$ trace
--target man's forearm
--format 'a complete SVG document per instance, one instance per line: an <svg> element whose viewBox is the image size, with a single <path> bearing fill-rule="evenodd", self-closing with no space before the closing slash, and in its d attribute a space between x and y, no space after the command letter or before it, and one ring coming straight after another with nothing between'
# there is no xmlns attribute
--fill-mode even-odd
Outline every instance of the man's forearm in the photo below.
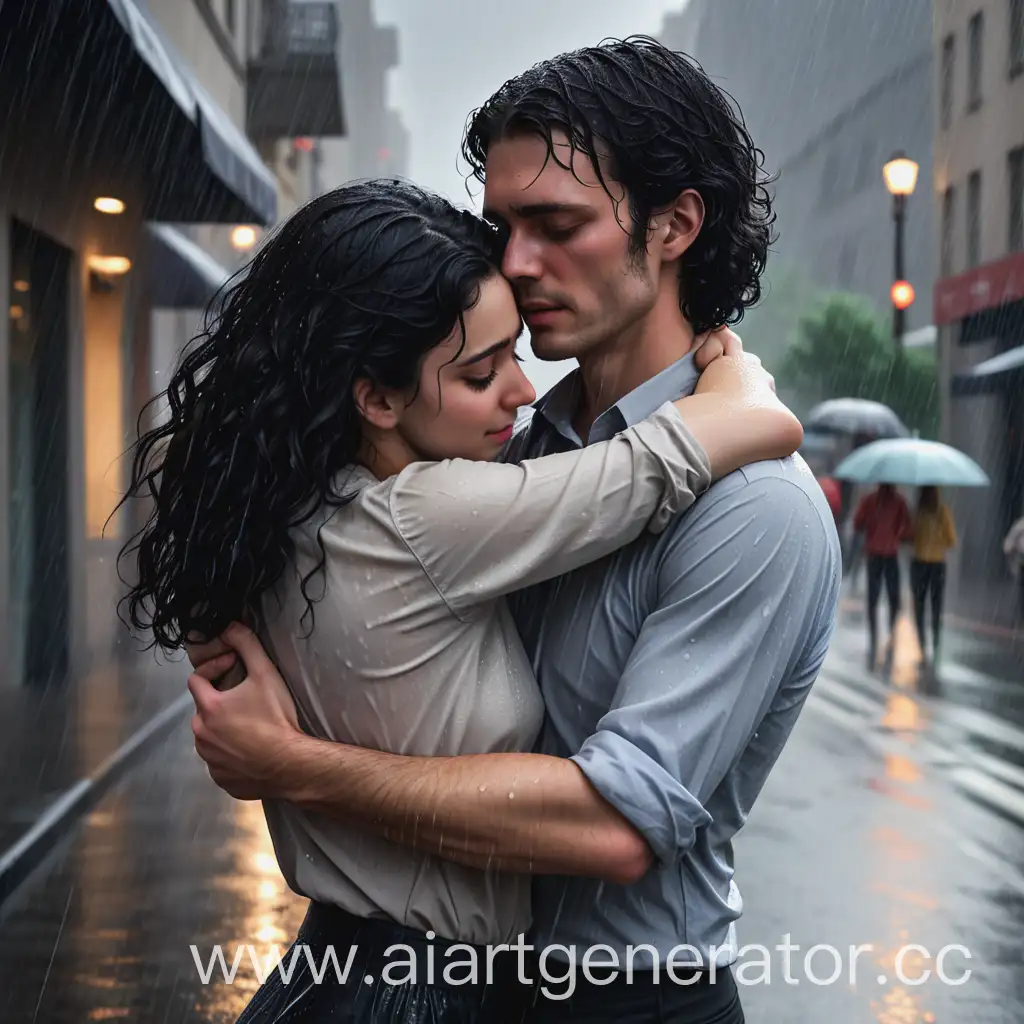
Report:
<svg viewBox="0 0 1024 1024"><path fill-rule="evenodd" d="M654 860L645 839L596 791L574 761L538 754L492 754L451 757L408 757L301 736L288 745L280 777L284 780L283 798L310 810L334 816L395 841L468 866L526 873L588 875L627 885L642 876Z"/></svg>

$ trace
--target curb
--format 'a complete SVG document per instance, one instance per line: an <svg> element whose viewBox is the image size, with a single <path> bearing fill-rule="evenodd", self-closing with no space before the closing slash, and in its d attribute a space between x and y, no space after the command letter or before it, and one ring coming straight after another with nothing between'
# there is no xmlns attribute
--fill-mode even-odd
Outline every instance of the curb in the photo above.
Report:
<svg viewBox="0 0 1024 1024"><path fill-rule="evenodd" d="M160 740L166 737L193 706L191 695L186 693L153 717L134 733L87 777L80 780L52 803L25 834L7 850L0 852L0 908L65 835L75 827L81 819L126 773L131 766L136 763Z"/></svg>

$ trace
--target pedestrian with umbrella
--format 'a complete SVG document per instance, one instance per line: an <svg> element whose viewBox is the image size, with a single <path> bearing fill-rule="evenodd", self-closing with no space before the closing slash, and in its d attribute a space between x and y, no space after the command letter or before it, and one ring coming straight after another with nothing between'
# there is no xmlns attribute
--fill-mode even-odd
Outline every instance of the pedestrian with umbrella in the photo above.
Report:
<svg viewBox="0 0 1024 1024"><path fill-rule="evenodd" d="M875 667L877 646L877 610L883 582L886 588L889 614L889 647L891 648L900 609L900 573L898 556L900 545L913 538L913 524L908 506L891 482L880 483L877 489L863 497L854 516L854 531L864 535L863 545L867 558L867 613L869 637L868 667L870 672Z"/></svg>
<svg viewBox="0 0 1024 1024"><path fill-rule="evenodd" d="M1024 515L1013 523L1004 540L1003 549L1009 567L1017 582L1019 595L1018 610L1020 617L1024 621Z"/></svg>
<svg viewBox="0 0 1024 1024"><path fill-rule="evenodd" d="M827 399L812 408L805 423L805 436L827 435L849 438L852 449L856 450L878 439L909 437L910 431L890 407L872 400L850 397ZM848 546L844 542L844 574L855 582L862 554L862 536L855 530ZM851 507L854 485L847 481L840 489L839 512L836 516L836 524L841 534Z"/></svg>
<svg viewBox="0 0 1024 1024"><path fill-rule="evenodd" d="M956 546L957 538L953 517L949 508L941 499L938 487L929 484L921 489L913 524L914 555L910 571L911 586L918 637L923 661L927 662L926 627L926 604L930 602L932 625L932 660L937 662L940 645L941 620L946 577L946 552Z"/></svg>
<svg viewBox="0 0 1024 1024"><path fill-rule="evenodd" d="M865 498L856 515L868 533L875 526L874 548L891 553L893 563L876 564L875 572L884 576L892 600L892 586L899 587L899 571L896 559L899 543L892 544L893 533L914 542L914 561L911 572L917 625L923 654L925 650L924 622L926 593L930 598L933 624L933 652L937 653L945 582L945 555L957 540L952 514L939 497L938 487L980 487L989 485L989 478L977 463L961 452L947 445L917 438L891 438L870 443L853 452L836 468L835 477L858 483L882 483L879 489ZM888 495L894 496L906 511L906 506L893 484L922 488L916 519L905 517ZM869 662L874 663L874 609L878 600L877 591L872 604L871 561L872 542L868 542L869 566L869 627L872 650ZM894 624L896 614L889 605Z"/></svg>

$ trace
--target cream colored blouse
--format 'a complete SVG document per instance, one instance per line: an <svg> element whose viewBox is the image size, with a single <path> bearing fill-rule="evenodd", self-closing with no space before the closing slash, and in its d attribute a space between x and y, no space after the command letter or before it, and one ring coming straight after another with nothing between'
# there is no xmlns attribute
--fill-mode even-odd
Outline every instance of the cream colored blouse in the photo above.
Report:
<svg viewBox="0 0 1024 1024"><path fill-rule="evenodd" d="M456 460L415 464L381 482L360 466L352 469L345 490L356 495L348 505L317 516L295 532L296 563L265 603L263 640L294 695L305 730L321 738L409 755L448 755L531 750L541 724L544 709L531 668L503 596L594 561L637 538L645 530L658 533L710 484L708 458L669 402L649 418L608 441L514 465ZM510 941L530 925L530 877L462 867L281 802L266 802L266 814L281 869L294 891L364 917L389 919L448 939L483 944ZM319 561L318 528L326 563L306 587L315 600L312 630L299 584Z"/></svg>

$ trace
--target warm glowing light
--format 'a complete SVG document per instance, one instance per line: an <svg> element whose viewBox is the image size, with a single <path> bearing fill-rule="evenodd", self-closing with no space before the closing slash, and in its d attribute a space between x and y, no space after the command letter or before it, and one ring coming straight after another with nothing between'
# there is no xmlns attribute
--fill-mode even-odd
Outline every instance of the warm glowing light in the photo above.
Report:
<svg viewBox="0 0 1024 1024"><path fill-rule="evenodd" d="M23 293L29 292L30 288L29 282L26 280L21 279L13 281L13 288L16 292Z"/></svg>
<svg viewBox="0 0 1024 1024"><path fill-rule="evenodd" d="M265 879L259 883L258 890L259 897L265 900L274 900L278 895L278 888L273 881Z"/></svg>
<svg viewBox="0 0 1024 1024"><path fill-rule="evenodd" d="M278 875L278 867L276 859L272 854L260 851L253 854L253 866L259 873Z"/></svg>
<svg viewBox="0 0 1024 1024"><path fill-rule="evenodd" d="M904 280L894 282L891 289L891 298L894 306L900 310L905 310L911 306L915 299L915 292L913 286Z"/></svg>
<svg viewBox="0 0 1024 1024"><path fill-rule="evenodd" d="M281 929L272 924L266 924L255 933L255 937L257 941L268 944L282 942L287 938L286 933Z"/></svg>
<svg viewBox="0 0 1024 1024"><path fill-rule="evenodd" d="M314 149L314 142L312 138L306 137L299 137L294 140L294 146L297 151L310 152Z"/></svg>
<svg viewBox="0 0 1024 1024"><path fill-rule="evenodd" d="M239 225L232 230L231 237L232 246L239 250L247 250L251 248L255 245L257 237L256 231L253 227L246 225Z"/></svg>
<svg viewBox="0 0 1024 1024"><path fill-rule="evenodd" d="M114 215L123 213L125 209L125 205L123 201L114 197L101 197L95 198L94 203L95 209L101 212Z"/></svg>
<svg viewBox="0 0 1024 1024"><path fill-rule="evenodd" d="M127 273L132 267L131 261L125 256L106 256L94 254L88 257L88 265L90 269L100 274L119 275Z"/></svg>
<svg viewBox="0 0 1024 1024"><path fill-rule="evenodd" d="M894 195L910 196L915 189L918 172L918 164L903 154L896 154L889 162L884 165L883 173L887 188Z"/></svg>
<svg viewBox="0 0 1024 1024"><path fill-rule="evenodd" d="M19 319L24 316L25 312L23 307L15 304L10 306L9 313L10 318L15 319Z"/></svg>

